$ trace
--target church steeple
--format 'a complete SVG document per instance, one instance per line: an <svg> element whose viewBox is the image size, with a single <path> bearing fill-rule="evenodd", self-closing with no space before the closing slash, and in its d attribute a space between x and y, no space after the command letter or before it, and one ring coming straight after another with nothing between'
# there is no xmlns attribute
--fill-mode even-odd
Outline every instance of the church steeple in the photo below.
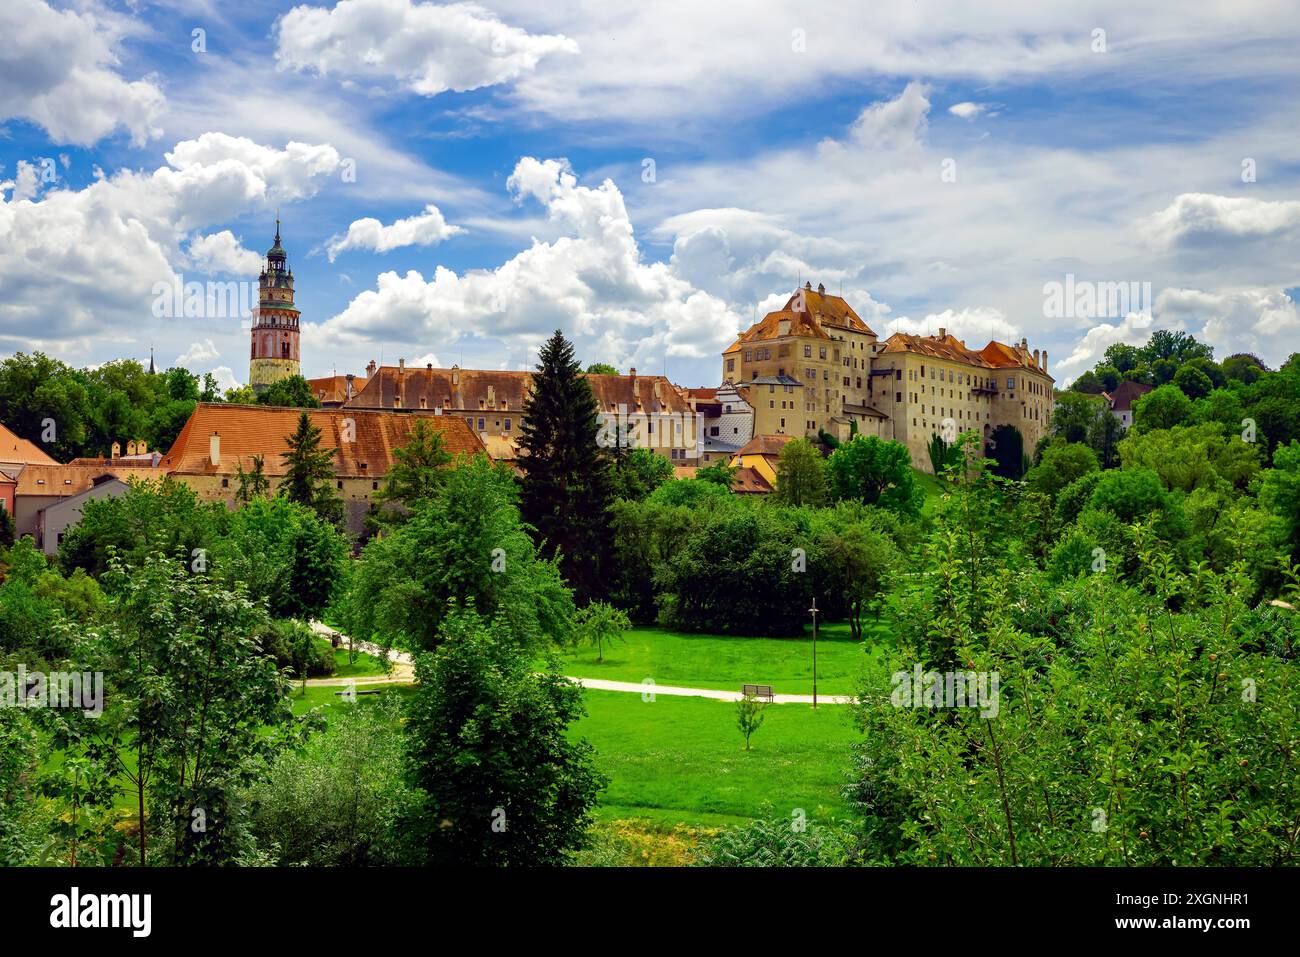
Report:
<svg viewBox="0 0 1300 957"><path fill-rule="evenodd" d="M154 358L154 351L151 345L150 354L150 362L148 372L148 374L152 375L156 374Z"/></svg>

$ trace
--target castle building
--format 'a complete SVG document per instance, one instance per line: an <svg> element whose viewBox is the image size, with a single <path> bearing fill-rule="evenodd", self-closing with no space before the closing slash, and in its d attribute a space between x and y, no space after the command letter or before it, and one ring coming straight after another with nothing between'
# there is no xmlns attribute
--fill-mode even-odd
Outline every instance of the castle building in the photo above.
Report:
<svg viewBox="0 0 1300 957"><path fill-rule="evenodd" d="M507 446L492 440L496 437L514 441L523 426L523 407L534 382L531 371L484 370L406 366L404 358L395 366L368 365L365 378L353 377L343 409L426 411L461 418L490 448L503 451ZM704 415L695 411L685 394L663 376L639 376L633 367L627 375L584 373L597 404L598 415L620 429L630 445L648 448L681 465L700 465Z"/></svg>
<svg viewBox="0 0 1300 957"><path fill-rule="evenodd" d="M871 363L879 348L877 336L842 297L827 294L821 284L814 291L808 282L791 296L784 306L748 328L723 354L723 380L739 386L754 409L753 435L817 435L822 429L838 439L847 439L855 422L859 433L876 434L883 415L871 405Z"/></svg>
<svg viewBox="0 0 1300 957"><path fill-rule="evenodd" d="M998 425L1013 425L1021 434L1025 450L1031 451L1048 430L1053 402L1053 379L1047 371L1047 352L1029 351L1027 339L1011 346L994 340L976 351L940 327L937 335L895 334L882 342L844 300L806 282L781 308L751 326L723 354L723 380L735 383L754 410L753 436L789 435L816 438L822 431L843 442L855 432L897 441L908 447L915 467L929 470L928 444L935 433L949 439L973 429L987 442Z"/></svg>
<svg viewBox="0 0 1300 957"><path fill-rule="evenodd" d="M266 263L259 277L259 299L252 323L249 381L255 392L260 393L277 381L300 373L299 312L294 303L293 272L288 268L286 252L281 245L280 222L277 217L274 244L266 255Z"/></svg>

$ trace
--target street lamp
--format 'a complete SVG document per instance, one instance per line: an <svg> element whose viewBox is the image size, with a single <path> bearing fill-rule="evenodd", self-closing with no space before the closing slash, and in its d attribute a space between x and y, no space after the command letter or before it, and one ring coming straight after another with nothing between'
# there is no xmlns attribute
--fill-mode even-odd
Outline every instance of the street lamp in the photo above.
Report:
<svg viewBox="0 0 1300 957"><path fill-rule="evenodd" d="M818 611L815 596L812 601L812 606L808 611L812 614L813 624L812 661L813 666L812 679L812 707L816 710L817 704L817 696L816 643L818 631L817 617Z"/></svg>

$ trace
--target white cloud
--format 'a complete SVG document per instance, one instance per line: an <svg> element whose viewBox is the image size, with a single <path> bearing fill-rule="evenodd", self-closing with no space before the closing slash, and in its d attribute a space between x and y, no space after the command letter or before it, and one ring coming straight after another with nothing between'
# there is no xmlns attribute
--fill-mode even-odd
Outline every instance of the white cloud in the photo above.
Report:
<svg viewBox="0 0 1300 957"><path fill-rule="evenodd" d="M347 343L394 341L417 345L475 337L501 340L533 351L558 327L578 342L582 353L614 357L620 366L641 363L645 368L664 356L714 359L735 333L741 319L721 299L674 275L666 264L643 262L620 191L609 179L597 187L580 186L567 161L521 158L507 183L518 202L535 200L545 205L548 221L563 234L549 242L537 241L495 269L458 273L440 266L429 281L417 271L381 273L376 288L357 295L342 312L314 329L312 334Z"/></svg>
<svg viewBox="0 0 1300 957"><path fill-rule="evenodd" d="M212 339L204 339L204 340L192 343L190 347L176 359L174 365L188 368L192 365L209 363L221 356Z"/></svg>
<svg viewBox="0 0 1300 957"><path fill-rule="evenodd" d="M953 115L965 120L971 121L990 110L992 104L967 101L955 104L949 107L948 112Z"/></svg>
<svg viewBox="0 0 1300 957"><path fill-rule="evenodd" d="M116 49L120 36L113 16L102 11L53 10L44 0L6 0L0 7L0 36L4 36L5 52L0 62L0 118L21 118L39 125L57 142L90 145L122 126L128 131L134 144L141 145L161 133L155 122L164 105L164 96L152 78L126 81L114 70L118 63Z"/></svg>
<svg viewBox="0 0 1300 957"><path fill-rule="evenodd" d="M508 82L534 70L542 58L555 53L578 53L578 45L563 35L534 35L500 21L492 12L472 3L431 4L404 0L343 0L330 10L298 5L278 22L276 58L281 67L351 77L396 80L415 93L430 97L447 91L461 92Z"/></svg>
<svg viewBox="0 0 1300 957"><path fill-rule="evenodd" d="M191 241L188 248L189 255L197 268L204 272L234 275L255 276L260 272L262 260L260 255L243 247L238 239L228 229L208 235L196 235Z"/></svg>
<svg viewBox="0 0 1300 957"><path fill-rule="evenodd" d="M1105 323L1092 326L1077 343L1069 355L1049 370L1057 378L1057 388L1065 388L1081 373L1091 368L1102 359L1107 348L1116 343L1143 345L1156 328L1172 328L1155 322L1149 313L1130 313L1121 322L1114 324Z"/></svg>
<svg viewBox="0 0 1300 957"><path fill-rule="evenodd" d="M345 236L332 239L328 245L328 258L332 263L340 252L350 249L366 249L383 252L410 245L434 245L463 231L461 227L448 224L439 209L434 204L428 204L422 214L395 221L391 226L385 226L377 219L368 217L352 222Z"/></svg>
<svg viewBox="0 0 1300 957"><path fill-rule="evenodd" d="M197 253L224 248L225 238L194 236L195 232L250 210L266 210L277 202L308 196L339 162L333 147L290 144L282 151L211 132L193 141L180 142L168 156L169 164L150 173L128 170L99 178L82 189L50 189L35 202L0 201L0 286L6 290L0 308L0 347L32 348L37 340L52 348L110 334L131 336L150 313L155 284L175 282L175 271L191 265L182 245L197 237Z"/></svg>
<svg viewBox="0 0 1300 957"><path fill-rule="evenodd" d="M16 172L14 180L0 183L0 190L12 189L10 199L15 202L33 199L39 191L40 183L36 166L24 160L19 160L16 165Z"/></svg>
<svg viewBox="0 0 1300 957"><path fill-rule="evenodd" d="M911 81L897 98L875 103L865 108L851 126L849 132L850 138L862 146L874 149L903 149L924 143L928 127L927 117L930 107L927 85Z"/></svg>
<svg viewBox="0 0 1300 957"><path fill-rule="evenodd" d="M410 361L407 365L412 368L418 368L430 365L435 368L442 368L441 362L435 353L429 352Z"/></svg>
<svg viewBox="0 0 1300 957"><path fill-rule="evenodd" d="M214 377L219 388L223 390L236 389L242 385L236 378L231 368L227 366L219 366L209 370Z"/></svg>
<svg viewBox="0 0 1300 957"><path fill-rule="evenodd" d="M905 316L889 321L881 337L886 337L896 332L902 332L913 335L936 335L941 327L946 333L966 342L969 348L980 349L991 339L1009 343L1018 341L1021 337L1021 332L999 309L991 307L977 307L954 310L950 308L938 313L931 313L918 321Z"/></svg>
<svg viewBox="0 0 1300 957"><path fill-rule="evenodd" d="M783 226L776 217L741 208L700 209L668 218L651 232L653 239L674 241L670 264L673 274L697 287L729 302L742 313L754 303L769 296L787 296L801 280L824 283L837 294L844 281L852 285L862 271L863 247L827 237L805 235Z"/></svg>
<svg viewBox="0 0 1300 957"><path fill-rule="evenodd" d="M1217 293L1191 289L1165 289L1156 300L1157 314L1183 327L1198 329L1196 337L1213 346L1218 359L1240 352L1253 353L1270 365L1277 366L1300 347L1300 313L1295 302L1282 289L1249 289Z"/></svg>
<svg viewBox="0 0 1300 957"><path fill-rule="evenodd" d="M534 0L498 0L492 6L509 19L524 18L533 28L568 33L581 45L581 57L556 57L516 82L522 107L572 121L590 119L649 121L766 113L774 104L788 104L851 85L902 77L978 83L981 88L999 83L1031 82L1150 89L1160 81L1184 82L1190 74L1214 78L1292 74L1298 10L1263 0L1209 6L1193 22L1169 20L1152 0L1010 0L997 4L947 5L940 16L931 5L911 3L858 4L847 17L843 0L810 0L795 7L781 0L750 0L740 16L733 5L684 0L575 0L562 4L539 4ZM1105 26L1110 44L1105 56L1091 51L1091 28ZM1268 23L1268 37L1261 37L1260 23Z"/></svg>
<svg viewBox="0 0 1300 957"><path fill-rule="evenodd" d="M1203 193L1183 193L1165 208L1140 224L1149 239L1158 245L1168 246L1204 238L1223 238L1252 239L1274 237L1297 230L1300 226L1300 201L1274 201L1245 197L1232 197Z"/></svg>

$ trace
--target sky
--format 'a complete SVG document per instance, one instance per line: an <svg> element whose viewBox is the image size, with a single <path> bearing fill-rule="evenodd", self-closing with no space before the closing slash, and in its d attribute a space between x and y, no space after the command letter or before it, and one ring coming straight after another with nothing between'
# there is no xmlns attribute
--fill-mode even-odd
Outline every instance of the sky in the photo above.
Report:
<svg viewBox="0 0 1300 957"><path fill-rule="evenodd" d="M367 363L525 369L556 328L575 341L578 356L695 386L719 384L722 348L805 281L843 295L878 336L945 329L977 349L992 337L1046 350L1059 386L1091 367L1112 342L1142 343L1155 328L1186 330L1214 346L1217 357L1251 351L1273 367L1300 348L1300 154L1296 149L1300 4L1243 0L1181 4L1067 0L701 3L697 0L506 0L489 4L367 0L295 4L263 0L2 0L0 17L0 355L39 350L81 367L127 357L213 373L226 388L248 381L248 316L222 307L222 289L249 300L278 215L302 315L303 374L362 373ZM208 304L171 295L174 289L218 290Z"/></svg>

